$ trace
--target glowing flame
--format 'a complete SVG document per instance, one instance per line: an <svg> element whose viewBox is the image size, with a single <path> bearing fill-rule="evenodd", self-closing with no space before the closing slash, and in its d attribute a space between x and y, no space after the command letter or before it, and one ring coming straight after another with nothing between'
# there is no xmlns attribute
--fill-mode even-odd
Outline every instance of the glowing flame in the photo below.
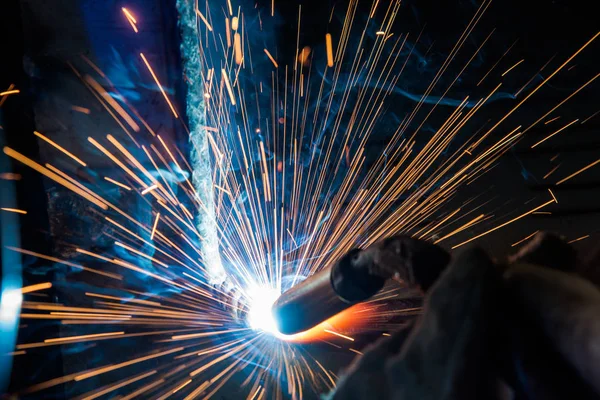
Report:
<svg viewBox="0 0 600 400"><path fill-rule="evenodd" d="M280 295L280 292L275 289L268 287L255 287L248 292L249 306L249 310L247 318L251 328L258 331L263 331L278 337L283 335L280 334L277 328L277 324L271 310L273 305Z"/></svg>

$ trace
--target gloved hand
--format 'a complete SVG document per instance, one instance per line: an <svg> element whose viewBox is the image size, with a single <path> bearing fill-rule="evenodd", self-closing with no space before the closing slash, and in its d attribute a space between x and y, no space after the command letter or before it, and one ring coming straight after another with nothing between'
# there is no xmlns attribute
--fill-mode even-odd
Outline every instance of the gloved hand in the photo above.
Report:
<svg viewBox="0 0 600 400"><path fill-rule="evenodd" d="M495 265L483 251L477 248L469 249L457 256L426 297L424 311L411 330L406 329L373 345L350 368L331 395L331 399L475 399L514 398L523 399L562 398L596 398L600 392L600 292L590 283L568 271L573 270L577 262L576 254L567 244L552 235L541 234L504 265Z"/></svg>

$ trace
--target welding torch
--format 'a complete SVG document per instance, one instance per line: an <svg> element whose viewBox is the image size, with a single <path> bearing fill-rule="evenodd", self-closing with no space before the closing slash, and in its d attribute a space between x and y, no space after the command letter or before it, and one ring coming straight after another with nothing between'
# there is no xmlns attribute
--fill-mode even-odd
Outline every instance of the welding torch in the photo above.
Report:
<svg viewBox="0 0 600 400"><path fill-rule="evenodd" d="M363 249L353 249L339 259L331 266L325 268L283 293L272 307L272 313L278 325L279 333L290 335L306 331L355 304L368 300L377 294L384 286L387 280L392 278L407 286L420 288L424 293L431 287L450 262L450 255L440 247L422 240L415 239L408 236L394 236L378 242Z"/></svg>

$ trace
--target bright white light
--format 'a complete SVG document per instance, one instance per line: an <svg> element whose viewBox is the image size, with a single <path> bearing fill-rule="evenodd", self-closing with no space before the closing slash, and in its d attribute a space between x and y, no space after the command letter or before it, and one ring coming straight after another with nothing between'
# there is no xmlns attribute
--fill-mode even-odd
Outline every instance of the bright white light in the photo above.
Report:
<svg viewBox="0 0 600 400"><path fill-rule="evenodd" d="M248 321L252 329L266 332L276 336L280 335L277 328L277 324L272 314L271 310L272 306L281 294L275 289L268 287L257 287L247 292L249 303Z"/></svg>
<svg viewBox="0 0 600 400"><path fill-rule="evenodd" d="M23 297L20 289L14 289L10 290L4 290L1 296L0 305L0 320L3 322L7 322L11 321L15 319L19 313Z"/></svg>

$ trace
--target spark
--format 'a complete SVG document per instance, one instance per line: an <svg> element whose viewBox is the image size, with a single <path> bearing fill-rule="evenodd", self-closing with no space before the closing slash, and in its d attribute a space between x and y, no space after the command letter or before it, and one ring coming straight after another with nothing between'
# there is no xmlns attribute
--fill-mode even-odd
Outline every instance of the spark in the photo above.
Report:
<svg viewBox="0 0 600 400"><path fill-rule="evenodd" d="M2 207L0 210L8 212L11 212L26 215L27 213L27 211L19 209L13 208L8 208Z"/></svg>
<svg viewBox="0 0 600 400"><path fill-rule="evenodd" d="M61 146L57 144L53 141L42 134L36 131L34 131L34 135L40 138L53 146L86 168L87 164L77 157L65 149Z"/></svg>
<svg viewBox="0 0 600 400"><path fill-rule="evenodd" d="M519 216L497 226L487 231L473 237L459 244L452 247L453 250L464 245L472 241L482 237L497 230L525 217L554 202L554 200L551 200L535 208L524 213Z"/></svg>
<svg viewBox="0 0 600 400"><path fill-rule="evenodd" d="M500 76L504 77L507 74L513 69L523 62L524 62L524 59L522 59L506 71Z"/></svg>
<svg viewBox="0 0 600 400"><path fill-rule="evenodd" d="M128 186L124 184L112 179L113 178L108 177L104 177L105 180L116 185L125 189L129 191L133 190Z"/></svg>
<svg viewBox="0 0 600 400"><path fill-rule="evenodd" d="M139 184L142 186L146 186L144 182L130 169L111 153L103 146L92 137L88 137L88 141L104 154L122 169L129 175Z"/></svg>
<svg viewBox="0 0 600 400"><path fill-rule="evenodd" d="M173 114L175 118L179 118L179 117L175 109L175 108L169 99L166 93L158 79L151 66L143 53L140 53L140 55L145 64L152 76L157 86L161 92Z"/></svg>
<svg viewBox="0 0 600 400"><path fill-rule="evenodd" d="M115 99L95 80L90 76L86 75L84 79L97 94L116 111L135 132L141 131L139 126L133 119Z"/></svg>
<svg viewBox="0 0 600 400"><path fill-rule="evenodd" d="M544 175L543 179L546 179L551 175L559 168L561 164L559 164L557 165L550 170L546 175Z"/></svg>
<svg viewBox="0 0 600 400"><path fill-rule="evenodd" d="M158 184L153 184L153 185L146 187L143 191L142 189L141 195L144 195L158 188Z"/></svg>
<svg viewBox="0 0 600 400"><path fill-rule="evenodd" d="M77 106L72 105L71 108L72 110L78 112L88 115L91 113L91 110L88 108Z"/></svg>
<svg viewBox="0 0 600 400"><path fill-rule="evenodd" d="M144 379L157 373L156 369L150 371L126 380L114 385L111 385L103 390L96 391L95 390L93 394L83 397L82 400L93 400L106 394L126 386L130 384L138 381ZM136 394L132 397L138 396L136 395L143 393L141 389L131 394ZM120 397L121 400L128 398L129 400L131 395L124 397ZM164 382L162 379L157 382ZM146 386L146 388L150 385Z"/></svg>
<svg viewBox="0 0 600 400"><path fill-rule="evenodd" d="M0 179L13 181L17 181L21 180L22 176L20 174L5 172L4 173L0 173Z"/></svg>
<svg viewBox="0 0 600 400"><path fill-rule="evenodd" d="M276 68L278 68L278 64L277 63L273 57L267 49L265 47L264 51L267 56L271 61L275 67Z"/></svg>
<svg viewBox="0 0 600 400"><path fill-rule="evenodd" d="M107 211L108 206L78 187L62 177L21 154L8 147L4 147L4 153L10 157L11 157L53 180L57 183L71 190L101 208Z"/></svg>
<svg viewBox="0 0 600 400"><path fill-rule="evenodd" d="M238 17L233 17L231 21L231 29L234 31L238 31L239 21Z"/></svg>
<svg viewBox="0 0 600 400"><path fill-rule="evenodd" d="M230 84L227 72L226 73L225 69L222 69L222 75L223 79L224 79L228 94L229 94L232 105L235 105L236 103L232 88L231 89L231 84Z"/></svg>
<svg viewBox="0 0 600 400"><path fill-rule="evenodd" d="M185 346L176 348L154 354L153 354L117 364L104 367L97 369L91 371L86 373L80 374L74 377L73 380L80 381L112 371L134 364L156 358L171 354L185 349Z"/></svg>
<svg viewBox="0 0 600 400"><path fill-rule="evenodd" d="M379 0L376 0L373 6L372 10L370 14L370 18L373 18L377 9L379 2Z"/></svg>
<svg viewBox="0 0 600 400"><path fill-rule="evenodd" d="M587 122L588 121L593 118L600 113L600 110L597 111L581 122L581 124L583 124Z"/></svg>
<svg viewBox="0 0 600 400"><path fill-rule="evenodd" d="M21 289L21 293L24 294L33 292L41 290L48 289L52 287L52 283L48 282L44 283L36 284L24 287Z"/></svg>
<svg viewBox="0 0 600 400"><path fill-rule="evenodd" d="M136 25L137 24L137 20L135 18L127 8L123 7L122 6L122 10L135 33L138 33L138 29Z"/></svg>
<svg viewBox="0 0 600 400"><path fill-rule="evenodd" d="M556 117L555 117L545 122L544 124L547 125L561 118L562 117L558 116Z"/></svg>
<svg viewBox="0 0 600 400"><path fill-rule="evenodd" d="M123 7L122 8L123 13L127 16L126 17L129 19L134 23L137 23L137 21L136 19L127 8Z"/></svg>
<svg viewBox="0 0 600 400"><path fill-rule="evenodd" d="M477 84L478 87L495 68L500 62L510 51L518 41L518 38L503 54L483 77Z"/></svg>
<svg viewBox="0 0 600 400"><path fill-rule="evenodd" d="M9 95L18 94L20 93L20 90L16 89L12 89L14 90L9 90L1 92L0 93L0 97L9 96Z"/></svg>
<svg viewBox="0 0 600 400"><path fill-rule="evenodd" d="M172 391L173 394L177 392L186 386L193 381L190 379L184 382L184 383L180 385Z"/></svg>
<svg viewBox="0 0 600 400"><path fill-rule="evenodd" d="M234 35L234 47L235 61L237 65L238 65L242 64L243 60L242 45L241 40L241 36L237 31Z"/></svg>
<svg viewBox="0 0 600 400"><path fill-rule="evenodd" d="M230 196L232 196L232 193L228 190L220 186L215 184L216 185L213 185L215 188L229 195Z"/></svg>
<svg viewBox="0 0 600 400"><path fill-rule="evenodd" d="M122 280L122 276L108 272L100 271L64 260L55 257L49 256L39 253L15 247L7 246L6 248L10 250L40 258L62 264L72 267L76 269L83 270L115 279Z"/></svg>
<svg viewBox="0 0 600 400"><path fill-rule="evenodd" d="M556 185L559 185L589 169L600 163L600 159L598 159L585 167L566 177L556 183Z"/></svg>
<svg viewBox="0 0 600 400"><path fill-rule="evenodd" d="M198 8L196 8L195 11L196 13L205 24L208 30L212 32L213 30L212 26L210 24L203 14L202 14Z"/></svg>
<svg viewBox="0 0 600 400"><path fill-rule="evenodd" d="M556 204L557 203L558 205L558 201L556 197L553 192L552 192L550 188L548 188L548 190L552 197Z"/></svg>
<svg viewBox="0 0 600 400"><path fill-rule="evenodd" d="M228 48L231 47L232 43L231 42L231 33L230 22L229 18L225 18L225 25L227 46ZM206 79L209 81L210 81L210 79ZM208 72L212 71L212 69Z"/></svg>
<svg viewBox="0 0 600 400"><path fill-rule="evenodd" d="M330 333L331 334L342 338L350 341L354 341L354 339L353 338L339 333L328 329L324 329L324 332Z"/></svg>
<svg viewBox="0 0 600 400"><path fill-rule="evenodd" d="M160 213L157 213L152 229L150 237L150 240L153 240L160 217Z"/></svg>
<svg viewBox="0 0 600 400"><path fill-rule="evenodd" d="M549 139L562 131L572 125L578 121L578 119L575 119L575 120L571 122L555 132L548 136L531 146L531 148L535 148L535 147Z"/></svg>
<svg viewBox="0 0 600 400"><path fill-rule="evenodd" d="M332 38L331 34L327 32L326 37L326 43L327 59L327 63L328 67L333 67L334 63L333 53Z"/></svg>
<svg viewBox="0 0 600 400"><path fill-rule="evenodd" d="M101 337L112 336L116 336L125 334L124 330L119 332L111 332L105 333L93 334L74 336L69 336L57 338L47 339L44 340L45 343L54 343L68 341L78 340L83 339L83 340L88 339Z"/></svg>
<svg viewBox="0 0 600 400"><path fill-rule="evenodd" d="M588 235L583 236L576 239L574 239L568 242L569 244L577 242L585 239L590 237L589 233Z"/></svg>

